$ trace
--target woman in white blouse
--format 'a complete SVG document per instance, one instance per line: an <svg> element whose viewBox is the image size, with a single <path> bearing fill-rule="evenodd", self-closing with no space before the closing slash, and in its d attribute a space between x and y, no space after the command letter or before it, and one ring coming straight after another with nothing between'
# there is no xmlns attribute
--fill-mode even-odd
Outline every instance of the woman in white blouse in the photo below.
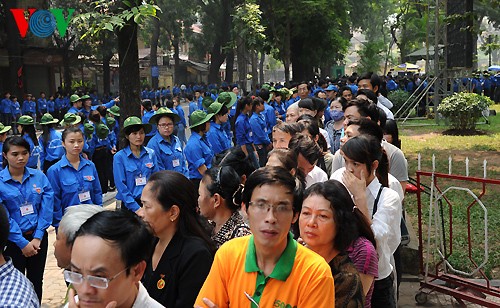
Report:
<svg viewBox="0 0 500 308"><path fill-rule="evenodd" d="M376 279L371 303L373 307L397 307L394 289L394 277L393 273L394 267L392 257L400 242L400 227L402 206L399 194L388 187L388 161L387 156L380 143L372 136L361 135L350 139L340 148L345 161L346 169L342 177L342 181L351 193L357 207L371 222L371 227L375 237L377 245L376 249L379 257L378 272L378 278Z"/></svg>

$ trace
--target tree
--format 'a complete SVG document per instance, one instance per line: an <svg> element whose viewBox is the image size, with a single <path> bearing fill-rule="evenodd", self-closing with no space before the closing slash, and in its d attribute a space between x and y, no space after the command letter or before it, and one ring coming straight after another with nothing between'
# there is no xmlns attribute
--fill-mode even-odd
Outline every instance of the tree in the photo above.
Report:
<svg viewBox="0 0 500 308"><path fill-rule="evenodd" d="M90 39L97 36L103 31L116 31L118 39L120 94L122 121L132 115L140 115L140 86L137 39L138 25L152 17L156 16L156 12L160 9L155 5L142 1L133 0L113 1L97 0L92 2L91 11L79 15L75 18L75 22L86 26L87 30L80 39Z"/></svg>

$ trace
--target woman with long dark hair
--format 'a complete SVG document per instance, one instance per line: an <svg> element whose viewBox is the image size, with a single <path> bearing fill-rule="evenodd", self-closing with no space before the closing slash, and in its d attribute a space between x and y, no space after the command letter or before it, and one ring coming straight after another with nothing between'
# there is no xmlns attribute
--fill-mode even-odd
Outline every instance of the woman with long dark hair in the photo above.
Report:
<svg viewBox="0 0 500 308"><path fill-rule="evenodd" d="M336 307L370 307L371 296L374 278L377 274L377 266L378 260L375 248L376 242L372 231L366 218L354 204L347 190L342 183L335 180L331 180L315 184L306 190L299 221L300 233L303 240L309 248L324 257L331 267L335 283L335 301Z"/></svg>
<svg viewBox="0 0 500 308"><path fill-rule="evenodd" d="M30 144L24 139L14 135L5 141L2 152L5 167L0 173L0 194L3 205L9 213L10 223L10 230L9 239L4 255L10 257L15 267L23 273L32 282L40 302L42 298L42 284L48 246L47 229L52 222L54 193L48 179L41 171L27 167L30 153Z"/></svg>
<svg viewBox="0 0 500 308"><path fill-rule="evenodd" d="M348 140L341 149L345 162L346 169L342 176L342 181L350 192L357 207L365 216L370 223L375 237L377 252L379 257L378 268L378 276L375 282L371 303L373 307L396 307L396 302L393 284L394 278L392 274L394 267L394 261L392 256L399 245L401 240L401 232L400 228L402 207L398 193L388 187L388 169L389 165L387 156L379 141L375 137L364 135L359 135Z"/></svg>
<svg viewBox="0 0 500 308"><path fill-rule="evenodd" d="M35 169L39 168L38 167L38 163L41 151L38 140L36 136L36 132L34 124L34 120L31 116L27 115L22 115L19 119L17 123L18 130L23 139L27 141L30 147L29 159L27 165L27 167Z"/></svg>
<svg viewBox="0 0 500 308"><path fill-rule="evenodd" d="M61 133L55 130L55 127L59 120L53 118L53 116L49 113L45 113L42 117L40 123L42 130L42 134L39 138L40 150L40 162L41 168L45 174L47 170L53 165L59 161L64 154L64 149L62 144L62 140Z"/></svg>
<svg viewBox="0 0 500 308"><path fill-rule="evenodd" d="M153 255L147 264L146 270L142 281L150 296L166 307L193 307L197 295L211 267L215 246L207 235L207 231L202 227L201 218L197 213L197 193L194 184L180 173L169 171L160 171L151 176L142 193L141 200L144 206L137 212L151 227L157 239Z"/></svg>
<svg viewBox="0 0 500 308"><path fill-rule="evenodd" d="M209 220L213 222L214 228L212 231L212 239L218 248L227 241L234 238L251 234L249 227L244 221L239 212L241 203L240 198L243 187L240 183L240 177L232 167L228 166L214 167L206 171L200 183L198 194L198 203L200 214Z"/></svg>

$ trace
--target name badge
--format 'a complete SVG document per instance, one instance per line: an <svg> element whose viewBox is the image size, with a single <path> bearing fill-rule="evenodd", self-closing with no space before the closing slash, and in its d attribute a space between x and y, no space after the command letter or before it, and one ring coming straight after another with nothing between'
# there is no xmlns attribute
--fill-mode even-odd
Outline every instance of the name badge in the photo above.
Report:
<svg viewBox="0 0 500 308"><path fill-rule="evenodd" d="M251 130L249 133L250 138L251 137L253 136L253 132Z"/></svg>
<svg viewBox="0 0 500 308"><path fill-rule="evenodd" d="M140 176L135 178L135 182L136 186L142 186L146 185L147 181L145 177Z"/></svg>
<svg viewBox="0 0 500 308"><path fill-rule="evenodd" d="M177 167L180 166L180 160L178 159L176 159L172 161L173 167Z"/></svg>
<svg viewBox="0 0 500 308"><path fill-rule="evenodd" d="M33 204L31 203L25 202L25 203L21 205L20 209L22 217L27 215L35 213L34 212Z"/></svg>
<svg viewBox="0 0 500 308"><path fill-rule="evenodd" d="M79 198L79 201L82 202L87 201L91 199L90 192L88 191L84 191L86 192L82 192L78 194Z"/></svg>

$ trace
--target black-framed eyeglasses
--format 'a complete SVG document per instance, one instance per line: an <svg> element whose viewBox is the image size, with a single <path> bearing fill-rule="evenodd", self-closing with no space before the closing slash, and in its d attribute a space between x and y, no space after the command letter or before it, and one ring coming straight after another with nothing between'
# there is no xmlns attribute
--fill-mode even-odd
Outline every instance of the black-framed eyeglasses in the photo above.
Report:
<svg viewBox="0 0 500 308"><path fill-rule="evenodd" d="M90 275L83 276L82 274L68 270L64 270L64 277L67 282L77 285L81 284L86 279L90 286L101 289L108 289L109 283L128 269L128 267L111 277L112 278L98 277Z"/></svg>

